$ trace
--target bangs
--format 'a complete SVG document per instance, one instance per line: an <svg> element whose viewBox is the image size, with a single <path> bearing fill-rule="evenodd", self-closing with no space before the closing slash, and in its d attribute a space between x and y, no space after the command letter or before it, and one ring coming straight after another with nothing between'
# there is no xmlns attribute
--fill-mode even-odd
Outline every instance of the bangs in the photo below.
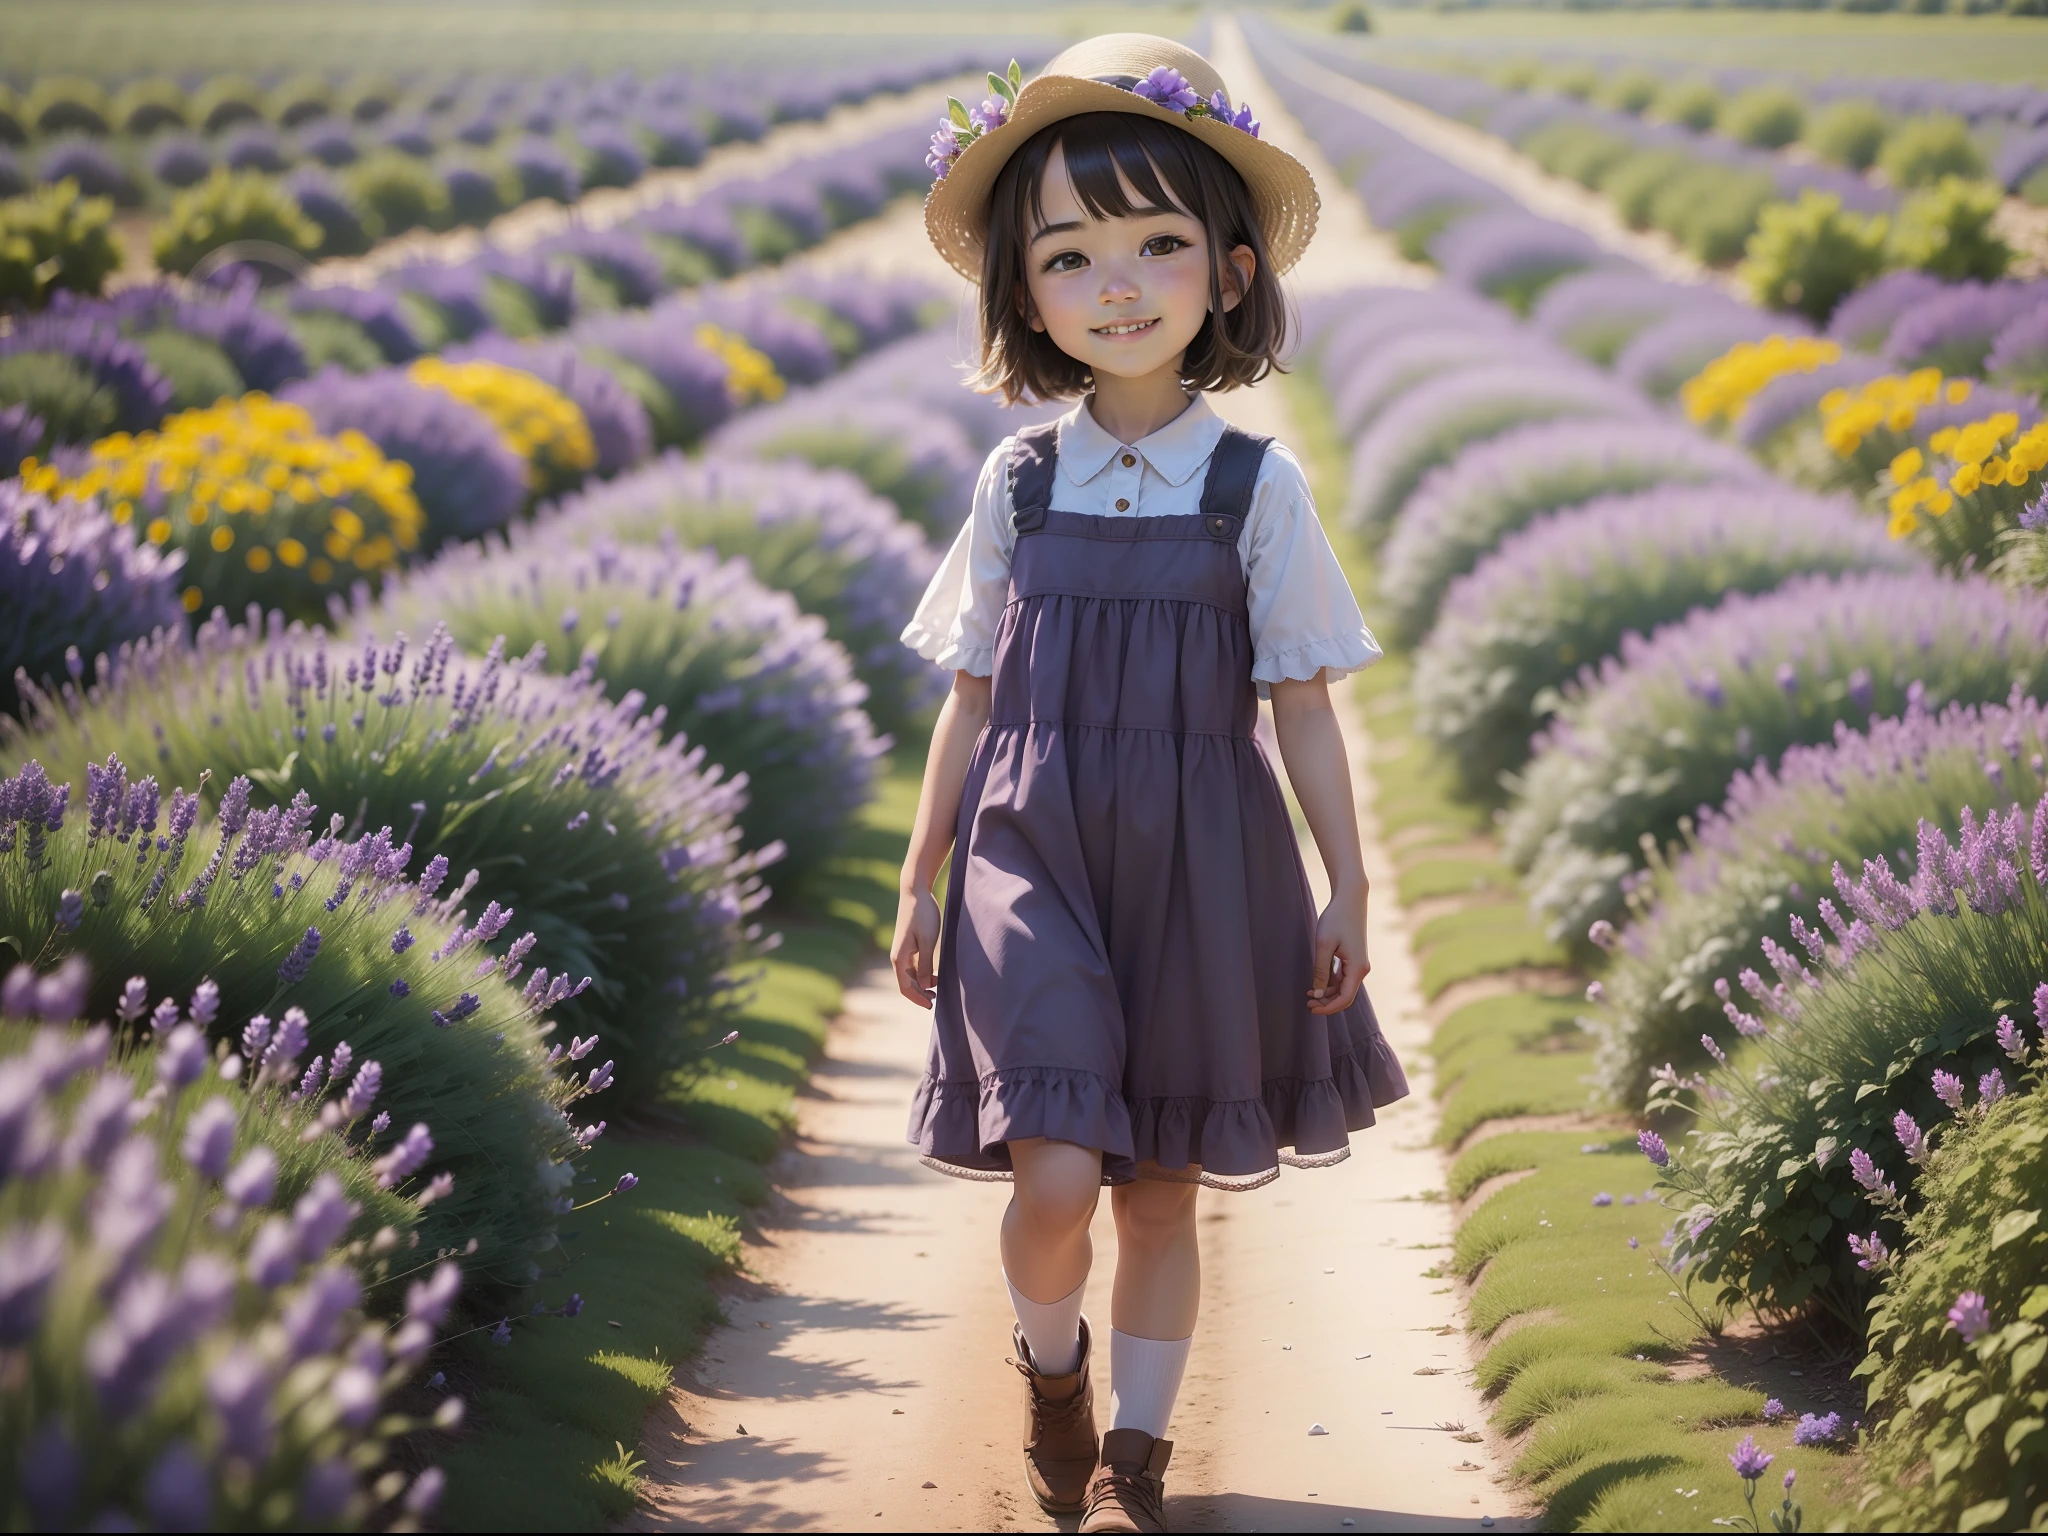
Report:
<svg viewBox="0 0 2048 1536"><path fill-rule="evenodd" d="M1131 114L1091 113L1067 120L1053 140L1063 148L1068 181L1078 201L1090 217L1097 220L1173 213L1199 218L1200 177L1187 150L1193 142L1185 133ZM1050 161L1049 153L1033 157L1026 192L1035 227L1045 224L1042 203L1043 180Z"/></svg>

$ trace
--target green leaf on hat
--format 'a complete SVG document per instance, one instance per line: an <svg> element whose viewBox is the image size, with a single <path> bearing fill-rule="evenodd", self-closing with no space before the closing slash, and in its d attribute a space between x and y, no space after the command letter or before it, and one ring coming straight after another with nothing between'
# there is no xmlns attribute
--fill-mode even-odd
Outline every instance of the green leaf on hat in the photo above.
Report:
<svg viewBox="0 0 2048 1536"><path fill-rule="evenodd" d="M1010 82L1004 77L993 72L988 72L987 79L992 92L997 98L1013 103L1015 98Z"/></svg>
<svg viewBox="0 0 2048 1536"><path fill-rule="evenodd" d="M1014 90L1020 90L1022 83L1022 72L1018 61L1013 58L1008 68L1008 81Z"/></svg>
<svg viewBox="0 0 2048 1536"><path fill-rule="evenodd" d="M948 96L947 101L948 116L954 125L964 129L971 126L970 119L966 108L958 99Z"/></svg>

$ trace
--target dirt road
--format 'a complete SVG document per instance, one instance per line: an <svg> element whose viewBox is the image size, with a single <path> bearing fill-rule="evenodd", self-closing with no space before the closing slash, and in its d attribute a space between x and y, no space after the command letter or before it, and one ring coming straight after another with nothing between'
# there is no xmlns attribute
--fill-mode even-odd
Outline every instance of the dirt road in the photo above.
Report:
<svg viewBox="0 0 2048 1536"><path fill-rule="evenodd" d="M632 1529L1001 1530L1052 1528L1024 1493L1018 1469L1019 1387L1008 1366L1010 1315L994 1244L1004 1187L951 1180L922 1168L901 1136L925 1049L927 1017L902 1000L879 964L855 985L802 1105L800 1137L772 1169L778 1193L760 1217L724 1328L685 1372L642 1444L651 1492ZM1521 1527L1470 1375L1456 1288L1434 1274L1451 1236L1424 1051L1428 1031L1389 861L1368 811L1364 827L1372 899L1370 992L1417 1091L1355 1140L1352 1160L1330 1171L1292 1172L1258 1192L1202 1196L1203 1314L1175 1424L1168 1514L1175 1530L1450 1530ZM1310 159L1331 206L1298 283L1310 291L1369 281L1419 283L1288 121L1227 23L1217 29L1216 62L1263 113L1268 136ZM935 271L912 208L821 250L821 261L896 271ZM1217 403L1244 427L1288 435L1283 397L1264 389ZM1105 1203L1096 1225L1097 1265L1089 1311L1106 1322L1115 1239ZM1360 722L1346 705L1361 807L1371 806ZM1098 1394L1107 1405L1107 1350L1098 1357Z"/></svg>

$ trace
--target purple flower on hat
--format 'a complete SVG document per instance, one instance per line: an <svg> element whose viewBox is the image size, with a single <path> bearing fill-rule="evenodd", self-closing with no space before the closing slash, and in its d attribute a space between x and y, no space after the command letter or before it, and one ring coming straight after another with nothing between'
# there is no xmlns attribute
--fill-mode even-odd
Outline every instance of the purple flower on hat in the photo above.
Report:
<svg viewBox="0 0 2048 1536"><path fill-rule="evenodd" d="M1211 95L1207 103L1207 115L1216 120L1246 133L1255 138L1259 136L1261 124L1253 118L1249 107L1242 105L1233 110L1225 93L1220 89Z"/></svg>
<svg viewBox="0 0 2048 1536"><path fill-rule="evenodd" d="M1170 111L1184 115L1201 101L1199 95L1180 72L1170 66L1160 66L1133 87L1134 94L1154 102Z"/></svg>
<svg viewBox="0 0 2048 1536"><path fill-rule="evenodd" d="M987 132L1003 126L1008 117L1008 104L998 96L991 95L978 106L969 110L970 124L981 132Z"/></svg>

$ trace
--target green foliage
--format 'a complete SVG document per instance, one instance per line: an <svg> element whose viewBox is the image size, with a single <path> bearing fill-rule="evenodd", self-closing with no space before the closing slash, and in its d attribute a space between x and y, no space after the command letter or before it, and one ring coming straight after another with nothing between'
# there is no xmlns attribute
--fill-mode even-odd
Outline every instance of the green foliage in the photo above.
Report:
<svg viewBox="0 0 2048 1536"><path fill-rule="evenodd" d="M375 220L384 235L397 235L416 228L441 229L449 223L450 201L446 186L429 165L397 150L381 150L346 168L341 177L344 188Z"/></svg>
<svg viewBox="0 0 2048 1536"><path fill-rule="evenodd" d="M1353 3L1337 8L1333 14L1332 23L1335 30L1341 33L1358 34L1367 34L1373 31L1370 14L1365 4Z"/></svg>
<svg viewBox="0 0 2048 1536"><path fill-rule="evenodd" d="M365 647L329 652L325 636L290 633L269 643L215 616L189 646L176 638L146 647L83 697L30 707L21 726L0 725L0 758L68 763L111 752L151 767L165 783L197 784L209 768L213 795L236 773L248 773L262 799L284 804L303 789L321 806L344 807L361 826L409 829L415 867L445 856L455 876L480 870L472 902L497 901L540 937L536 960L556 976L597 978L590 990L553 1011L566 1031L601 1034L603 1055L618 1062L618 1098L644 1101L730 1025L732 970L746 955L735 913L757 903L758 883L736 852L731 820L739 795L698 775L677 747L655 746L653 724L635 710L606 705L597 688L450 655L444 637L428 637L426 681L402 655L405 676L372 698L342 684L342 668ZM257 684L215 693L215 676L242 678L246 666ZM460 989L435 987L429 1000L437 1007ZM203 975L210 959L197 951L185 961ZM678 869L667 868L672 849L691 851ZM387 954L375 996L391 978Z"/></svg>
<svg viewBox="0 0 2048 1536"><path fill-rule="evenodd" d="M1547 170L1590 187L1598 187L1607 173L1637 151L1625 138L1566 117L1545 125L1522 141L1519 148Z"/></svg>
<svg viewBox="0 0 2048 1536"><path fill-rule="evenodd" d="M45 436L37 454L44 457L53 443L89 443L113 430L118 414L118 402L111 389L101 384L78 360L67 354L50 352L23 352L0 357L0 407L24 404L44 422Z"/></svg>
<svg viewBox="0 0 2048 1536"><path fill-rule="evenodd" d="M1589 1043L1576 1018L1582 1004L1577 997L1514 992L1472 1003L1450 1015L1434 1034L1431 1049L1436 1061L1435 1090L1442 1101L1436 1139L1440 1145L1455 1146L1487 1120L1581 1112L1589 1106Z"/></svg>
<svg viewBox="0 0 2048 1536"><path fill-rule="evenodd" d="M1766 171L1738 169L1706 161L1691 163L1651 196L1648 220L1680 241L1699 260L1710 265L1725 265L1740 256L1757 225L1763 209L1777 199L1774 178Z"/></svg>
<svg viewBox="0 0 2048 1536"><path fill-rule="evenodd" d="M1824 774L1788 762L1775 783L1759 775L1739 781L1727 816L1705 821L1692 851L1679 861L1656 860L1630 902L1637 915L1603 978L1604 1004L1588 1021L1600 1038L1599 1073L1604 1088L1617 1102L1634 1107L1644 1103L1654 1069L1669 1062L1688 1072L1706 1061L1699 1037L1728 1030L1713 984L1748 967L1768 971L1762 941L1792 945L1791 919L1819 925L1818 902L1831 893L1831 870L1837 862L1850 871L1913 846L1922 821L1952 833L1965 806L1986 806L2013 796L2030 803L2048 789L2048 779L2033 763L2048 744L2034 719L1986 710L1982 731L1925 732L1926 721L1888 722L1872 732L1882 744L1870 753L1814 755Z"/></svg>
<svg viewBox="0 0 2048 1536"><path fill-rule="evenodd" d="M1546 68L1540 77L1540 88L1577 100L1589 100L1600 87L1602 77L1597 67L1586 63L1563 63Z"/></svg>
<svg viewBox="0 0 2048 1536"><path fill-rule="evenodd" d="M97 296L107 277L120 268L122 256L113 234L113 203L107 198L82 196L75 181L67 180L0 203L0 305L41 305L55 289Z"/></svg>
<svg viewBox="0 0 2048 1536"><path fill-rule="evenodd" d="M42 78L31 89L24 105L24 115L39 133L51 135L70 131L102 136L110 130L113 106L104 88L96 81L79 76L55 75Z"/></svg>
<svg viewBox="0 0 2048 1536"><path fill-rule="evenodd" d="M336 312L323 310L292 312L284 318L305 351L309 371L316 373L327 364L334 364L354 373L367 373L386 366L382 352L360 324Z"/></svg>
<svg viewBox="0 0 2048 1536"><path fill-rule="evenodd" d="M807 241L790 223L763 207L746 203L737 203L728 210L732 221L744 240L753 263L757 265L774 265L786 260L806 247Z"/></svg>
<svg viewBox="0 0 2048 1536"><path fill-rule="evenodd" d="M332 911L329 903L346 881L305 852L262 855L242 873L210 862L236 850L215 824L154 844L91 835L82 781L72 791L72 813L40 853L26 834L0 862L0 960L51 969L71 954L84 958L92 976L90 1016L113 1017L125 978L141 975L154 995L189 998L204 979L215 981L226 1006L210 1033L236 1050L242 1022L259 1011L278 1021L291 1006L307 1015L311 1052L328 1056L345 1039L359 1061L377 1059L385 1072L376 1105L390 1113L396 1136L424 1121L435 1139L434 1170L453 1173L456 1189L421 1219L422 1244L431 1250L479 1244L467 1268L472 1292L501 1295L534 1279L537 1255L552 1243L555 1199L569 1178L575 1135L561 1113L569 1086L543 1067L541 1022L513 984L496 975L476 976L474 947L433 958L454 933L454 911L431 906L415 914L407 886L393 888L364 870ZM280 969L312 927L322 936L303 979L287 982ZM91 893L75 930L64 932L55 915L64 891ZM442 1028L428 1017L466 993L478 999L474 1011ZM419 941L397 955L390 940L405 924ZM393 995L394 980L407 982L409 996ZM166 764L160 782L180 782Z"/></svg>
<svg viewBox="0 0 2048 1536"><path fill-rule="evenodd" d="M1562 966L1568 957L1531 921L1527 905L1518 898L1504 902L1468 907L1433 918L1416 931L1413 945L1421 959L1420 983L1424 998L1434 998L1455 983L1477 977L1528 968Z"/></svg>
<svg viewBox="0 0 2048 1536"><path fill-rule="evenodd" d="M1652 225L1651 209L1660 191L1676 176L1697 162L1676 148L1639 151L1618 162L1602 177L1599 188L1614 204L1618 214L1631 228L1644 229Z"/></svg>
<svg viewBox="0 0 2048 1536"><path fill-rule="evenodd" d="M1619 111L1639 116L1653 104L1662 88L1662 78L1645 68L1635 67L1620 71L1609 77L1600 95L1602 104Z"/></svg>
<svg viewBox="0 0 2048 1536"><path fill-rule="evenodd" d="M1962 119L1945 113L1933 113L1904 120L1886 137L1876 163L1893 185L1906 189L1932 185L1946 177L1982 177L1986 172L1984 157L1971 138L1968 126Z"/></svg>
<svg viewBox="0 0 2048 1536"><path fill-rule="evenodd" d="M244 390L244 382L221 347L202 337L169 328L149 332L136 339L154 367L171 383L173 392L168 410L177 411L208 406L223 398L238 397Z"/></svg>
<svg viewBox="0 0 2048 1536"><path fill-rule="evenodd" d="M1808 146L1823 159L1859 171L1871 168L1893 123L1889 115L1873 101L1861 98L1844 98L1822 108L1807 121L1803 137Z"/></svg>
<svg viewBox="0 0 2048 1536"><path fill-rule="evenodd" d="M23 104L17 95L3 83L0 83L0 143L17 146L25 143L29 135Z"/></svg>
<svg viewBox="0 0 2048 1536"><path fill-rule="evenodd" d="M1848 1237L1878 1232L1895 1248L1898 1229L1890 1207L1868 1195L1851 1174L1852 1152L1865 1151L1910 1207L1916 1202L1917 1169L1902 1149L1893 1118L1904 1111L1924 1130L1951 1119L1931 1087L1934 1070L1951 1071L1971 1086L1992 1069L2012 1070L1993 1038L2001 1014L2029 1015L2034 990L2048 974L2048 900L2023 868L2018 904L1993 916L1963 905L1954 916L1923 911L1842 965L1838 952L1812 964L1819 986L1797 982L1796 1016L1773 1015L1766 1035L1735 1050L1730 1067L1713 1070L1697 1100L1698 1123L1663 1180L1685 1206L1677 1255L1729 1300L1785 1314L1820 1307L1851 1329L1860 1329L1872 1281L1848 1246ZM1651 1099L1655 1111L1683 1101L1669 1088Z"/></svg>
<svg viewBox="0 0 2048 1536"><path fill-rule="evenodd" d="M316 74L302 74L287 80L271 93L268 104L269 115L282 126L290 128L329 114L334 107L334 92L326 80Z"/></svg>
<svg viewBox="0 0 2048 1536"><path fill-rule="evenodd" d="M1720 93L1707 81L1695 79L1673 81L1660 92L1652 108L1652 114L1657 118L1703 132L1713 128L1722 109Z"/></svg>
<svg viewBox="0 0 2048 1536"><path fill-rule="evenodd" d="M239 75L223 74L209 77L191 97L192 120L207 133L218 133L238 123L264 120L264 94L251 82Z"/></svg>
<svg viewBox="0 0 2048 1536"><path fill-rule="evenodd" d="M458 226L482 226L520 202L520 187L517 173L503 157L471 151L454 158L453 163L477 172L479 178L463 178L457 187L448 193L447 222Z"/></svg>
<svg viewBox="0 0 2048 1536"><path fill-rule="evenodd" d="M2003 276L2014 253L1992 226L2004 197L1997 184L1950 174L1929 187L1906 196L1889 241L1889 257L1894 265L1927 271L1948 281L1993 281Z"/></svg>
<svg viewBox="0 0 2048 1536"><path fill-rule="evenodd" d="M134 81L123 87L112 102L112 120L124 134L144 138L165 129L185 126L189 120L189 104L185 93L175 80L159 75Z"/></svg>
<svg viewBox="0 0 2048 1536"><path fill-rule="evenodd" d="M1718 126L1721 132L1743 143L1766 149L1779 149L1799 139L1804 128L1806 108L1803 97L1783 86L1759 86L1743 92L1728 103L1720 115Z"/></svg>
<svg viewBox="0 0 2048 1536"><path fill-rule="evenodd" d="M1822 325L1842 298L1876 277L1884 266L1888 222L1883 215L1865 216L1843 210L1838 196L1803 188L1797 204L1771 203L1760 210L1756 231L1748 240L1739 274L1758 303L1799 313Z"/></svg>
<svg viewBox="0 0 2048 1536"><path fill-rule="evenodd" d="M1956 1123L1941 1140L1920 1182L1921 1208L1906 1225L1906 1253L1871 1309L1870 1352L1859 1373L1869 1375L1872 1414L1871 1491L1863 1510L1882 1529L1935 1530L2020 1529L2040 1525L2048 1497L2048 1343L2041 1319L2048 1314L2048 1228L2048 1097L2031 1090ZM1967 1343L1947 1315L1964 1291L1984 1297L1992 1327Z"/></svg>
<svg viewBox="0 0 2048 1536"><path fill-rule="evenodd" d="M232 242L255 241L279 246L305 257L319 250L322 231L308 219L276 181L259 173L216 168L203 182L178 194L153 240L156 264L165 271L188 273L209 253Z"/></svg>

